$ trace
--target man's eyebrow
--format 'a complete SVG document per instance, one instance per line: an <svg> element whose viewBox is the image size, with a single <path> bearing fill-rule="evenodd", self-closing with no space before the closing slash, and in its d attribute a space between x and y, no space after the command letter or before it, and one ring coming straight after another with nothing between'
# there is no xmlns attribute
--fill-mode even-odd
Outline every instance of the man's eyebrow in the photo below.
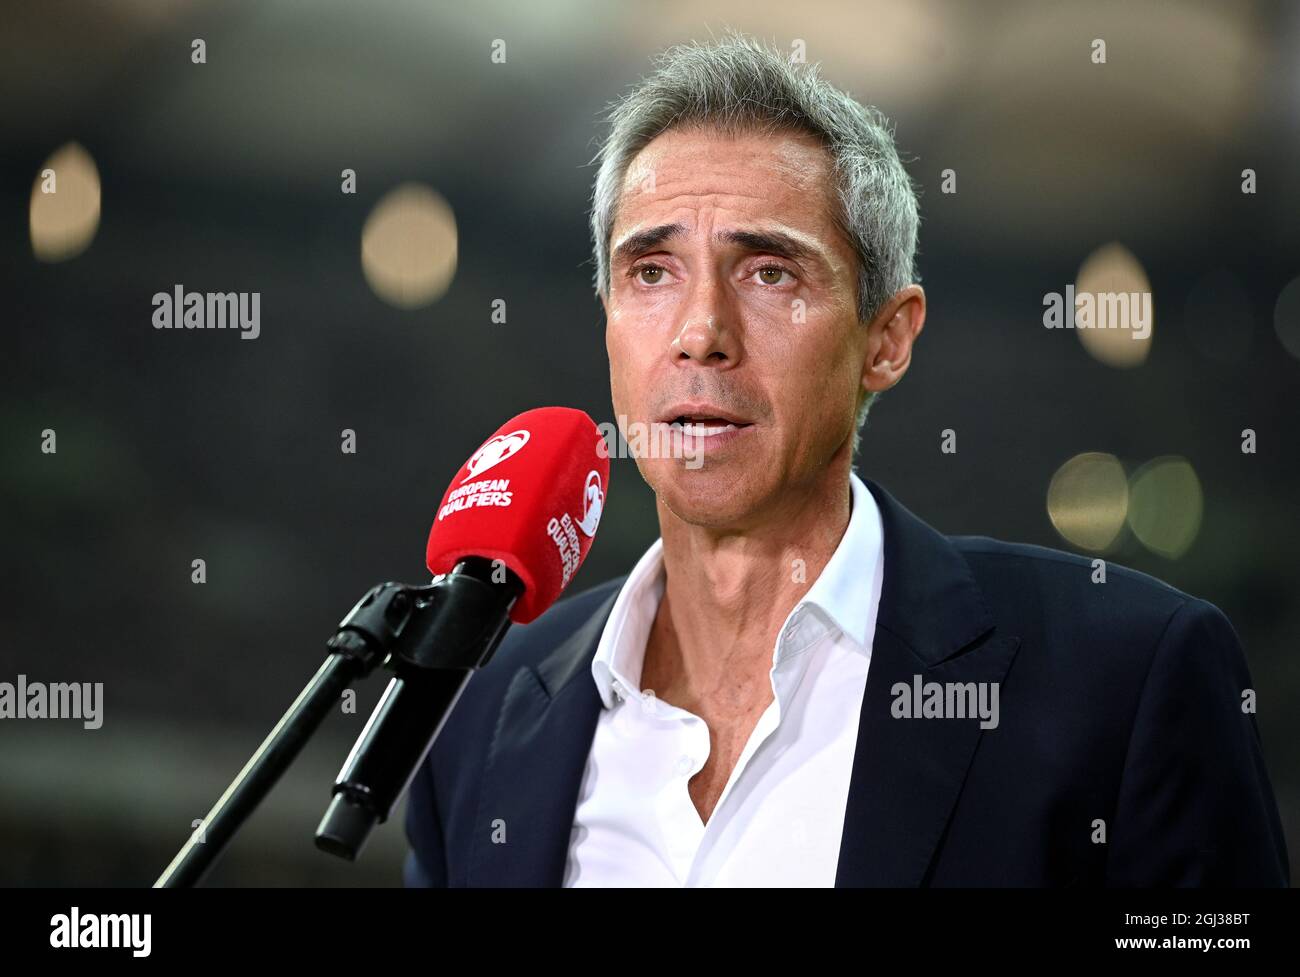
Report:
<svg viewBox="0 0 1300 977"><path fill-rule="evenodd" d="M661 225L633 233L626 238L615 248L613 258L615 264L629 260L654 248L671 238L685 231L684 225L677 223Z"/></svg>
<svg viewBox="0 0 1300 977"><path fill-rule="evenodd" d="M732 230L718 232L714 238L721 243L733 243L750 251L768 253L792 260L797 260L821 257L819 250L800 241L794 237L781 231L772 230L758 231Z"/></svg>
<svg viewBox="0 0 1300 977"><path fill-rule="evenodd" d="M798 260L823 257L818 248L811 246L784 232L776 230L726 230L715 233L716 242L737 245L749 251L767 253L793 260ZM686 230L683 224L674 223L657 226L633 233L623 240L614 250L614 264L623 263L653 249Z"/></svg>

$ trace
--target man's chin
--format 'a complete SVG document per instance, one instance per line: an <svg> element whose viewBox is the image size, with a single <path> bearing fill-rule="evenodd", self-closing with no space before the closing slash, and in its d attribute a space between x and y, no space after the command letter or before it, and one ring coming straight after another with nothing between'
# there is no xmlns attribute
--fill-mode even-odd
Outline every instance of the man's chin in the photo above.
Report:
<svg viewBox="0 0 1300 977"><path fill-rule="evenodd" d="M655 462L655 470L644 474L660 503L675 517L684 523L702 528L723 529L740 526L754 509L755 495L754 487L747 474L719 466L693 469L681 461L669 462Z"/></svg>

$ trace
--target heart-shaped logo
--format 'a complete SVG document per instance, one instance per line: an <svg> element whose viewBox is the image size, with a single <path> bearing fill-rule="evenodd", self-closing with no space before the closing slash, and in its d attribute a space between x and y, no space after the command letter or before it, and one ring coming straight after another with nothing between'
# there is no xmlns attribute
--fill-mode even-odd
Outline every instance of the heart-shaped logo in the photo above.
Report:
<svg viewBox="0 0 1300 977"><path fill-rule="evenodd" d="M497 435L485 442L471 457L467 466L467 473L462 483L497 465L513 456L526 445L530 438L530 432L522 429L507 434Z"/></svg>

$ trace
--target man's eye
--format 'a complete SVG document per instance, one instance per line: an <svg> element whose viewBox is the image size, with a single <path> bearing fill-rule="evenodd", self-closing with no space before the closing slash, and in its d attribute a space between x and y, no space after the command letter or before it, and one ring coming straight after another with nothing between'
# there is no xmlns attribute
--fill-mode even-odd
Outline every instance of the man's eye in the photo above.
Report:
<svg viewBox="0 0 1300 977"><path fill-rule="evenodd" d="M632 269L632 274L637 277L641 283L649 285L655 285L660 283L663 279L665 270L662 266L647 263L639 265Z"/></svg>
<svg viewBox="0 0 1300 977"><path fill-rule="evenodd" d="M775 285L788 284L783 281L781 276L788 275L793 279L794 276L786 269L782 267L773 265L769 265L756 270L755 274L759 276L759 280L762 284L769 285Z"/></svg>

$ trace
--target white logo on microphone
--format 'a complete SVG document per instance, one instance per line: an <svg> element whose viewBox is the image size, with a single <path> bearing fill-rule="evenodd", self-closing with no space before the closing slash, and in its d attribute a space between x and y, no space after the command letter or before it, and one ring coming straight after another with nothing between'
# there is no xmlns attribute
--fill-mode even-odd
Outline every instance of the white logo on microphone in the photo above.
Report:
<svg viewBox="0 0 1300 977"><path fill-rule="evenodd" d="M604 495L598 471L592 470L587 477L584 493L582 518L577 521L578 526L589 537L594 537L602 514L604 499Z"/></svg>
<svg viewBox="0 0 1300 977"><path fill-rule="evenodd" d="M483 444L471 457L468 463L466 475L462 483L497 465L515 455L530 439L529 431L521 429L507 434L495 436Z"/></svg>

